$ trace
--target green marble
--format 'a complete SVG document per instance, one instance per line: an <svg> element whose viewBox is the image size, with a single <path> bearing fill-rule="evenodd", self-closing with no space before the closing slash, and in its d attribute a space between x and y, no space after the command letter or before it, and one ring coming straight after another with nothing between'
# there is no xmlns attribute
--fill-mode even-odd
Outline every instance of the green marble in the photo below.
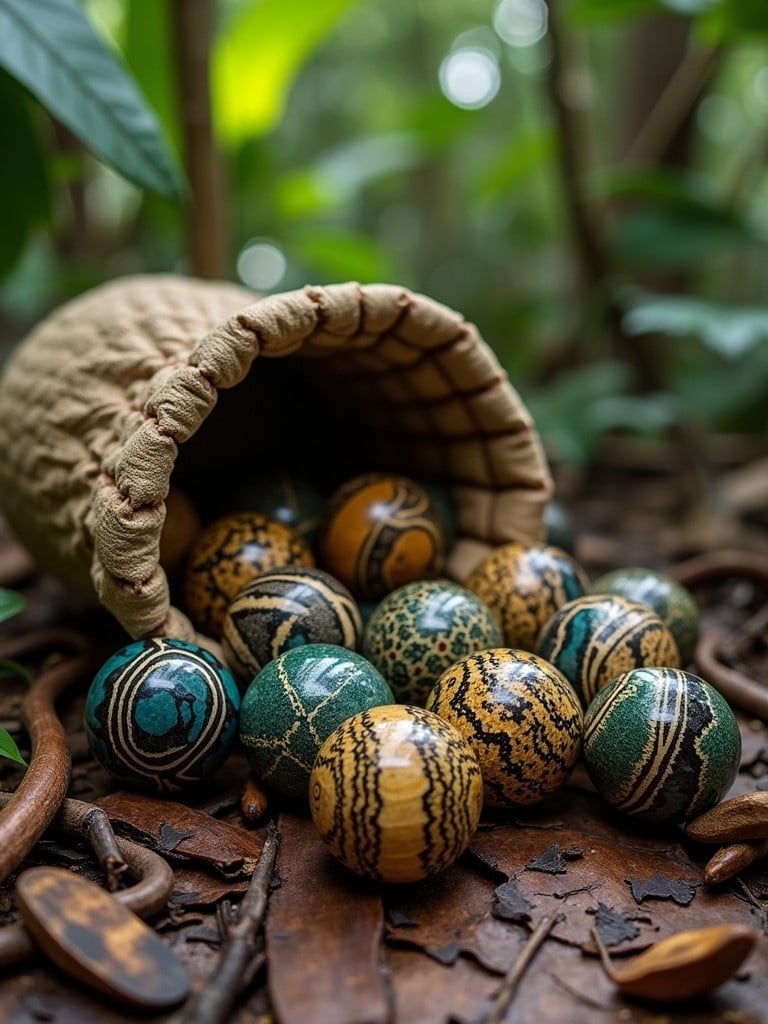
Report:
<svg viewBox="0 0 768 1024"><path fill-rule="evenodd" d="M576 530L574 521L569 511L559 502L551 500L545 508L544 514L545 536L545 543L563 550L573 556L576 548Z"/></svg>
<svg viewBox="0 0 768 1024"><path fill-rule="evenodd" d="M444 581L420 581L400 587L383 599L374 612L365 631L363 653L388 681L398 702L423 706L435 682L444 671L467 654L503 645L502 628L485 604L471 592L456 584Z"/></svg>
<svg viewBox="0 0 768 1024"><path fill-rule="evenodd" d="M582 596L566 603L544 625L538 640L537 652L566 676L586 708L601 688L623 673L642 666L680 668L679 652L672 635L656 613L645 605L630 601L617 595L597 594Z"/></svg>
<svg viewBox="0 0 768 1024"><path fill-rule="evenodd" d="M673 578L658 571L640 567L620 568L599 578L592 586L592 592L616 594L652 608L669 629L677 643L683 665L689 664L693 659L700 631L700 618L698 606L690 592Z"/></svg>
<svg viewBox="0 0 768 1024"><path fill-rule="evenodd" d="M278 471L257 478L236 491L228 500L228 512L258 512L294 529L312 549L315 545L318 527L324 504L324 497L320 490L303 478L284 471Z"/></svg>
<svg viewBox="0 0 768 1024"><path fill-rule="evenodd" d="M328 644L309 644L285 652L270 662L259 672L243 696L240 715L240 736L254 773L273 794L292 802L306 803L310 772L319 749L331 733L350 716L375 707L394 703L392 692L381 674L363 657L344 648Z"/></svg>
<svg viewBox="0 0 768 1024"><path fill-rule="evenodd" d="M670 668L641 668L626 673L601 690L585 714L584 759L589 775L602 798L621 812L655 824L677 824L699 815L719 801L732 784L740 764L741 740L738 724L727 702L713 687L692 673Z"/></svg>

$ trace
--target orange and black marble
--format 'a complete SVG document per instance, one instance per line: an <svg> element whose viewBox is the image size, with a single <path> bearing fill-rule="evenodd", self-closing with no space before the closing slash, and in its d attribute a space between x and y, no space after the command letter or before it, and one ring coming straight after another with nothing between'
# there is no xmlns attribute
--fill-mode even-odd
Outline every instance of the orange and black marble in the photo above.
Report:
<svg viewBox="0 0 768 1024"><path fill-rule="evenodd" d="M330 499L320 527L319 556L323 567L343 582L359 600L378 599L400 586L413 581L436 576L440 571L445 550L445 534L438 515L428 495L418 484L403 476L379 474L367 474L352 479L341 486Z"/></svg>

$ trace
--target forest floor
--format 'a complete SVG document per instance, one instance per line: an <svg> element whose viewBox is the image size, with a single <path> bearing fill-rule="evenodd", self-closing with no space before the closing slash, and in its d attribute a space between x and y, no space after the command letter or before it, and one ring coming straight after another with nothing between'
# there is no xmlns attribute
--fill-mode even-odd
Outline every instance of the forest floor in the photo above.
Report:
<svg viewBox="0 0 768 1024"><path fill-rule="evenodd" d="M284 812L277 820L281 849L254 971L228 1019L237 1024L275 1019L281 1024L425 1024L486 1019L490 1002L535 926L546 916L558 919L521 980L504 1020L542 1024L620 1022L635 1024L759 1024L768 1005L768 861L759 862L720 888L705 887L701 870L713 850L687 842L679 831L641 829L613 816L597 796L580 765L567 785L544 804L513 816L485 816L469 850L454 867L432 880L408 886L376 886L355 880L326 855L306 818ZM150 921L186 966L196 989L219 976L219 955L233 905L241 898L266 829L244 820L239 803L248 768L241 754L233 755L211 783L179 801L144 803L111 792L110 781L90 757L82 727L83 686L59 704L74 762L69 795L85 801L103 800L116 829L147 844L168 859L175 872L174 890L167 907ZM577 557L593 577L618 566L643 565L666 568L703 551L738 550L768 556L768 468L757 461L722 463L715 480L692 501L690 482L671 463L622 451L606 456L586 478L560 481L560 497L572 512L578 529ZM674 931L727 921L749 923L761 937L739 973L710 996L683 1005L639 1003L619 996L601 968L590 932L597 924L619 962ZM137 1020L136 1013L84 989L40 957L0 971L0 1023L115 1024ZM765 629L748 632L768 600L768 587L738 575L696 588L705 627L742 637L734 667L768 687L768 652ZM23 581L29 608L5 626L0 638L63 623L83 631L108 654L124 641L104 615L76 606L49 577L34 573ZM730 795L768 788L768 726L737 710L743 741L742 767ZM98 881L99 869L88 847L52 830L21 865L59 865ZM0 722L26 747L18 716L23 683L0 681ZM0 888L0 927L17 922L13 875ZM0 789L13 790L22 776L9 763L0 761Z"/></svg>

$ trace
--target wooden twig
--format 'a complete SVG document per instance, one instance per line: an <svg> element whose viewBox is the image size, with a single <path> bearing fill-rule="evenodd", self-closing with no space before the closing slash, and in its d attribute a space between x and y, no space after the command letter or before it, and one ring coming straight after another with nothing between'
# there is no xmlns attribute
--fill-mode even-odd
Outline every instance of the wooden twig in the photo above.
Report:
<svg viewBox="0 0 768 1024"><path fill-rule="evenodd" d="M514 997L520 982L540 947L556 924L563 919L562 914L554 917L543 916L529 937L512 966L505 976L486 1013L477 1020L475 1024L501 1024Z"/></svg>
<svg viewBox="0 0 768 1024"><path fill-rule="evenodd" d="M277 855L279 843L276 827L271 826L264 845L259 862L253 874L247 891L241 904L237 920L230 929L221 950L219 961L210 978L176 1020L175 1024L221 1024L229 1019L232 1005L242 987L243 979L254 956L256 936L266 911L270 885Z"/></svg>
<svg viewBox="0 0 768 1024"><path fill-rule="evenodd" d="M4 881L23 860L49 825L65 797L69 781L71 761L64 731L55 711L55 702L64 691L78 682L93 668L93 657L82 654L46 669L31 687L22 704L21 717L31 741L31 754L29 766L22 780L0 816L0 882Z"/></svg>
<svg viewBox="0 0 768 1024"><path fill-rule="evenodd" d="M731 705L739 709L768 723L768 688L753 680L741 672L725 665L720 661L718 653L723 640L723 634L711 630L700 639L695 655L695 664L702 677L713 685Z"/></svg>
<svg viewBox="0 0 768 1024"><path fill-rule="evenodd" d="M142 918L149 917L164 907L173 889L174 878L173 873L166 861L153 851L127 840L115 838L112 834L117 856L135 880L131 886L114 893L114 898ZM0 929L0 967L18 964L34 957L37 950L22 924L18 923ZM81 801L65 799L52 824L69 836L82 837L84 823L99 809L90 804ZM0 793L0 810L10 802L12 794ZM107 818L107 825L102 825L101 831L105 835L112 831ZM103 847L107 848L112 844L108 841Z"/></svg>
<svg viewBox="0 0 768 1024"><path fill-rule="evenodd" d="M213 0L173 0L171 8L176 46L175 59L183 139L185 168L192 199L187 205L187 232L191 272L199 276L214 279L227 278L229 268L225 194L222 161L214 139L212 123L209 83L209 62L211 41L213 37L215 5Z"/></svg>

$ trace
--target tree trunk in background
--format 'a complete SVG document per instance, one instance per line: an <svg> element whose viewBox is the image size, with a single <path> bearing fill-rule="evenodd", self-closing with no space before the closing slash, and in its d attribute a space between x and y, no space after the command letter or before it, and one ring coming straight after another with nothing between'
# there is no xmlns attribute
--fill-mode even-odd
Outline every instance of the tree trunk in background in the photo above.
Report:
<svg viewBox="0 0 768 1024"><path fill-rule="evenodd" d="M657 109L660 99L686 57L689 35L689 22L683 18L661 15L633 22L627 32L622 64L624 71L621 135L617 139L621 157L626 157L630 152L653 111ZM686 166L690 151L690 113L676 132L661 160L663 164Z"/></svg>
<svg viewBox="0 0 768 1024"><path fill-rule="evenodd" d="M230 276L230 250L223 162L213 137L209 80L210 50L215 20L215 0L172 0L171 11L176 47L176 70L179 93L179 105L182 127L185 168L190 191L187 213L187 240L190 271L195 275L206 278L225 278Z"/></svg>

